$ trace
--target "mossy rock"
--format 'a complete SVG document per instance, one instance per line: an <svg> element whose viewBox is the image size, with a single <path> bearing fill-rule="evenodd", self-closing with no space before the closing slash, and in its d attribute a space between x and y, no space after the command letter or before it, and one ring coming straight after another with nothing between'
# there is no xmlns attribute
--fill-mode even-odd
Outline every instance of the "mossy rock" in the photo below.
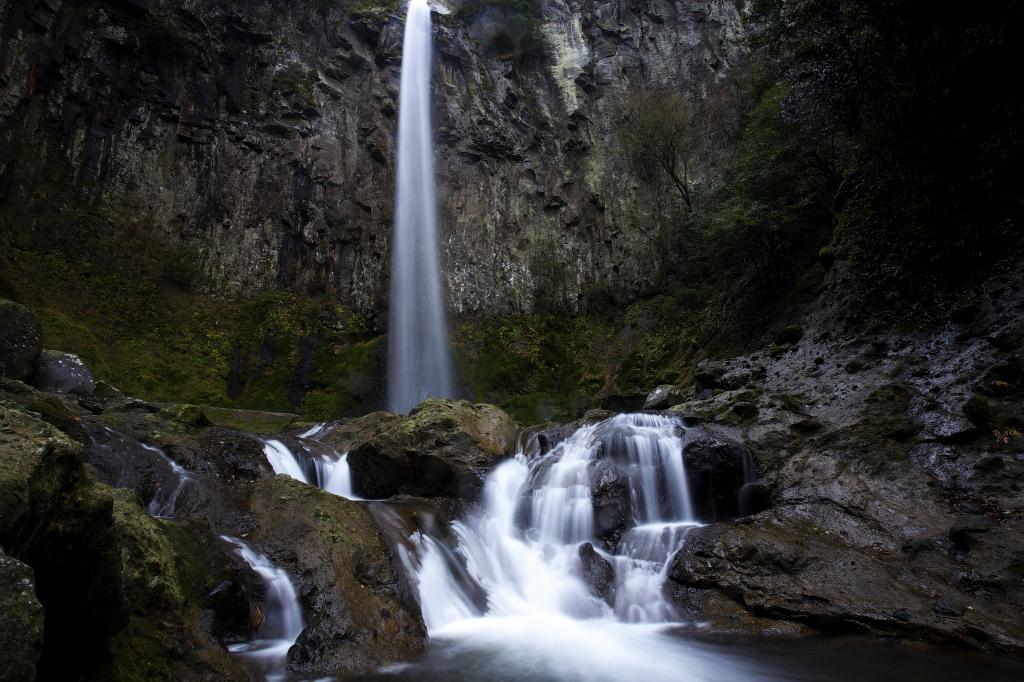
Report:
<svg viewBox="0 0 1024 682"><path fill-rule="evenodd" d="M427 633L416 600L404 585L403 572L367 509L362 504L342 498L282 475L253 483L248 508L255 525L246 540L290 574L299 594L303 595L304 618L308 624L289 655L289 669L295 672L317 676L355 674L410 657L423 649Z"/></svg>
<svg viewBox="0 0 1024 682"><path fill-rule="evenodd" d="M492 405L429 398L422 402L408 417L386 413L375 413L351 422L332 431L325 440L340 451L348 451L355 493L363 497L381 499L396 494L455 497L472 500L479 496L485 477L499 460L514 454L519 428L508 414Z"/></svg>
<svg viewBox="0 0 1024 682"><path fill-rule="evenodd" d="M0 649L4 656L3 668L0 672L0 682L33 682L36 678L36 666L42 649L44 624L44 610L36 595L34 572L29 566L6 555L0 547Z"/></svg>
<svg viewBox="0 0 1024 682"><path fill-rule="evenodd" d="M202 406L201 411L208 421L215 425L253 433L279 433L288 431L301 422L301 416L294 414L269 412L253 410L242 410L218 407Z"/></svg>

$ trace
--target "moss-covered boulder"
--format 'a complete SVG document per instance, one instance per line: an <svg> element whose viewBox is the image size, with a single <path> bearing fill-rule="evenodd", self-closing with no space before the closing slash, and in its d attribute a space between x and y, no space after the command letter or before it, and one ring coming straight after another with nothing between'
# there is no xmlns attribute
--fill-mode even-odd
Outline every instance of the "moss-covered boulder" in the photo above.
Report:
<svg viewBox="0 0 1024 682"><path fill-rule="evenodd" d="M41 652L43 639L44 611L36 596L34 574L30 567L6 555L0 547L0 649L3 653L3 664L0 668L0 682L33 682L36 678L36 666Z"/></svg>
<svg viewBox="0 0 1024 682"><path fill-rule="evenodd" d="M201 410L207 422L224 427L254 433L279 433L289 431L301 422L301 417L295 414L270 412L251 410L241 410L217 407L202 406Z"/></svg>
<svg viewBox="0 0 1024 682"><path fill-rule="evenodd" d="M484 479L497 461L514 453L519 428L505 412L491 405L438 399L424 400L409 416L375 413L341 426L324 439L340 451L348 451L355 493L363 497L380 499L396 494L456 497L473 500L479 495Z"/></svg>
<svg viewBox="0 0 1024 682"><path fill-rule="evenodd" d="M8 300L0 300L0 376L17 380L26 380L31 376L35 362L42 350L42 329L38 321L28 308Z"/></svg>
<svg viewBox="0 0 1024 682"><path fill-rule="evenodd" d="M421 651L427 634L415 599L404 585L401 569L368 511L359 503L341 498L285 476L278 476L253 483L248 507L254 525L246 540L291 575L303 607L307 625L289 654L290 671L317 675L358 673L405 658Z"/></svg>
<svg viewBox="0 0 1024 682"><path fill-rule="evenodd" d="M213 617L204 611L205 596L228 578L222 566L225 559L220 557L209 536L194 525L199 522L161 520L149 517L135 491L120 489L115 492L114 521L123 565L122 574L126 593L131 603L131 622L110 644L110 655L97 677L114 682L200 681L207 680L245 682L248 678L242 668L210 634Z"/></svg>
<svg viewBox="0 0 1024 682"><path fill-rule="evenodd" d="M44 647L39 666L41 678L67 679L81 675L99 662L108 640L127 625L130 607L123 591L120 554L114 533L112 489L98 482L93 471L84 465L81 446L45 422L19 410L0 406L0 544L8 554L35 570L37 595L46 610Z"/></svg>

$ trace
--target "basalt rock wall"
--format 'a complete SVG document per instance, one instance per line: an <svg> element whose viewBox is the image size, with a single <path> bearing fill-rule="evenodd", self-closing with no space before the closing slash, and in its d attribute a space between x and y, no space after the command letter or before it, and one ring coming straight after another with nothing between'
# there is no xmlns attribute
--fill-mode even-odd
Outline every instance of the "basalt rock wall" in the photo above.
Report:
<svg viewBox="0 0 1024 682"><path fill-rule="evenodd" d="M82 228L97 244L126 225L143 250L188 247L196 260L192 286L214 294L248 296L269 287L334 297L381 328L386 317L403 7L303 0L295 3L177 0L1 0L0 10L0 197L17 210L3 227L19 249L75 251L70 232L54 227L79 204L99 207L104 218ZM636 219L648 208L619 160L611 122L632 89L669 86L701 97L716 88L742 56L740 7L732 0L621 0L611 3L540 0L534 4L544 54L517 64L490 56L469 26L450 15L435 14L434 115L445 279L453 313L528 313L539 282L537 259L554 257L569 273L555 294L575 309L591 287L606 288L624 298L643 293L659 275L655 247ZM58 216L46 224L42 210Z"/></svg>

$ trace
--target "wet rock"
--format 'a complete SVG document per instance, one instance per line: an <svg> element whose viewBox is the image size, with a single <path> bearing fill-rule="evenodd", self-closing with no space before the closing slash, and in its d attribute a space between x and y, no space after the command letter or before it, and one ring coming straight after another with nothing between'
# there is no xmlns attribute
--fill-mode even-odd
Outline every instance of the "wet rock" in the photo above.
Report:
<svg viewBox="0 0 1024 682"><path fill-rule="evenodd" d="M689 392L671 385L662 385L655 388L647 397L642 407L645 410L663 410L686 401Z"/></svg>
<svg viewBox="0 0 1024 682"><path fill-rule="evenodd" d="M204 593L210 585L227 582L232 569L226 556L219 552L208 529L201 520L175 521L156 519L149 516L134 490L120 489L115 492L114 523L121 556L124 588L131 605L131 618L128 626L112 640L110 647L113 654L97 674L98 679L130 678L151 680L156 670L162 670L169 679L193 682L210 679L243 682L250 679L215 637L225 635L225 626L214 609L206 617L204 630ZM248 617L248 602L243 593L242 604Z"/></svg>
<svg viewBox="0 0 1024 682"><path fill-rule="evenodd" d="M955 642L974 647L992 645L1011 650L1024 649L1024 625L1012 610L998 603L973 601L975 618L968 623L961 619L935 619L918 614L932 614L933 606L922 587L941 588L945 581L924 571L906 575L876 552L851 549L837 534L825 535L820 529L788 512L766 512L748 523L717 523L694 529L669 566L669 593L685 594L685 588L716 591L730 597L759 615L796 621L822 631L855 631L884 636L906 636L935 641Z"/></svg>
<svg viewBox="0 0 1024 682"><path fill-rule="evenodd" d="M263 442L244 433L221 427L215 427L203 432L196 440L196 448L190 452L188 457L182 457L182 464L190 470L217 476L230 480L256 480L263 477L275 475L266 457Z"/></svg>
<svg viewBox="0 0 1024 682"><path fill-rule="evenodd" d="M601 556L588 541L579 546L579 555L581 563L581 579L593 595L605 601L610 605L614 605L615 583L615 573L613 565Z"/></svg>
<svg viewBox="0 0 1024 682"><path fill-rule="evenodd" d="M991 409L989 403L983 396L975 395L970 398L962 407L963 412L970 422L981 427L989 421L991 414Z"/></svg>
<svg viewBox="0 0 1024 682"><path fill-rule="evenodd" d="M3 653L3 668L0 672L0 682L33 682L36 678L36 666L42 649L44 616L43 609L36 596L34 574L30 567L6 555L0 547L0 649Z"/></svg>
<svg viewBox="0 0 1024 682"><path fill-rule="evenodd" d="M645 408L645 404L648 398L648 394L638 393L633 393L629 394L619 394L607 396L602 402L601 409L615 413L628 413L637 412Z"/></svg>
<svg viewBox="0 0 1024 682"><path fill-rule="evenodd" d="M689 484L691 501L697 519L707 522L734 518L755 512L743 494L744 486L757 480L753 460L748 449L740 443L724 437L705 427L699 427L686 432L683 448L683 460Z"/></svg>
<svg viewBox="0 0 1024 682"><path fill-rule="evenodd" d="M944 597L936 600L934 607L935 613L941 616L952 617L961 617L965 615L967 611L966 606L960 601L954 598Z"/></svg>
<svg viewBox="0 0 1024 682"><path fill-rule="evenodd" d="M632 517L629 496L628 476L616 462L605 459L592 461L588 466L588 471L591 490L591 500L594 512L594 531L597 538L603 545L605 549L611 550L617 545L623 533L632 526Z"/></svg>
<svg viewBox="0 0 1024 682"><path fill-rule="evenodd" d="M66 679L96 665L109 639L124 628L129 619L129 605L123 591L119 550L114 532L112 490L96 481L94 471L84 465L81 446L45 422L18 411L0 406L0 544L8 554L30 566L35 571L37 595L46 612L45 633L39 675Z"/></svg>
<svg viewBox="0 0 1024 682"><path fill-rule="evenodd" d="M95 385L92 372L77 355L50 350L44 350L36 360L32 383L38 390L54 393L72 393L79 396L88 397L94 393Z"/></svg>
<svg viewBox="0 0 1024 682"><path fill-rule="evenodd" d="M740 389L742 390L722 391L705 399L691 400L671 407L667 411L679 414L683 418L698 422L703 421L711 421L732 411L733 407L740 403L748 403L753 407L761 394L755 390ZM736 422L742 421L743 417L734 412ZM740 407L741 411L752 412L748 407Z"/></svg>
<svg viewBox="0 0 1024 682"><path fill-rule="evenodd" d="M949 538L957 547L965 551L969 549L971 544L972 538L975 534L984 533L998 526L998 522L988 516L980 515L962 516L949 531Z"/></svg>
<svg viewBox="0 0 1024 682"><path fill-rule="evenodd" d="M429 399L420 404L408 417L383 413L375 413L336 428L324 440L341 452L348 451L354 492L361 497L379 499L401 493L419 496L443 496L474 500L479 495L484 479L496 463L514 452L519 429L507 414L491 405L436 399Z"/></svg>
<svg viewBox="0 0 1024 682"><path fill-rule="evenodd" d="M42 330L38 321L28 308L14 302L0 299L0 377L26 381L32 374L35 362L42 351Z"/></svg>
<svg viewBox="0 0 1024 682"><path fill-rule="evenodd" d="M281 475L256 482L250 488L249 509L254 525L247 540L291 575L303 605L307 626L289 653L289 669L293 672L318 675L359 673L411 656L421 650L427 637L418 606L401 588L400 569L368 511L361 504L341 498Z"/></svg>
<svg viewBox="0 0 1024 682"><path fill-rule="evenodd" d="M854 374L861 371L867 366L866 363L858 359L854 359L849 361L844 367L845 371L849 374Z"/></svg>

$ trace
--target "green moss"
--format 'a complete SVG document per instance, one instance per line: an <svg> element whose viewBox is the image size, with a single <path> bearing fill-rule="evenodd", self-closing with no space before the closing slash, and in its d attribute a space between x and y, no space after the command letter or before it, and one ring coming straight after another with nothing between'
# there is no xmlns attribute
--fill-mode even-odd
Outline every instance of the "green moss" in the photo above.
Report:
<svg viewBox="0 0 1024 682"><path fill-rule="evenodd" d="M277 97L283 96L292 98L296 104L304 109L313 109L317 106L314 97L314 90L317 80L316 71L306 68L298 62L293 62L273 74L270 86L270 92L272 96Z"/></svg>

